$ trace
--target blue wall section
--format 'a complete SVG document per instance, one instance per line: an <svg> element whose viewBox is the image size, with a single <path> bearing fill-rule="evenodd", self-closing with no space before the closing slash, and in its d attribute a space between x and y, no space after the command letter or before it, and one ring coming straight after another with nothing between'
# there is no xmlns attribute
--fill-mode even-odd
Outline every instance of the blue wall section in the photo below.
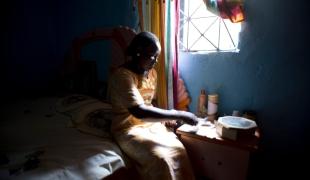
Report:
<svg viewBox="0 0 310 180"><path fill-rule="evenodd" d="M296 173L295 168L300 167L298 162L302 159L306 151L306 129L308 121L309 85L309 39L305 6L307 5L301 1L289 1L245 0L246 18L240 36L240 53L186 54L182 53L179 65L181 75L187 85L192 101L189 109L195 113L200 89L206 89L207 93L219 93L219 109L220 115L231 114L233 110L240 110L250 109L257 112L259 125L262 130L262 142L261 146L265 154L258 158L261 163L260 171L273 173L277 172L279 175ZM280 167L280 171L275 170ZM293 168L291 162L295 167Z"/></svg>

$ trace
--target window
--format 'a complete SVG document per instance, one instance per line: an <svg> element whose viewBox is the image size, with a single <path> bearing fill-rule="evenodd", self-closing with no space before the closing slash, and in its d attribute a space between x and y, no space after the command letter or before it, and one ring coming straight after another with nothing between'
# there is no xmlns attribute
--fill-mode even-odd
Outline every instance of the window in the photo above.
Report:
<svg viewBox="0 0 310 180"><path fill-rule="evenodd" d="M206 6L202 0L181 0L180 5L180 47L179 45L181 51L192 52L202 51L209 52L223 52L221 51L237 52L239 51L238 46L238 42L239 34L241 30L241 23L233 23L228 19L223 19L215 15L208 11Z"/></svg>

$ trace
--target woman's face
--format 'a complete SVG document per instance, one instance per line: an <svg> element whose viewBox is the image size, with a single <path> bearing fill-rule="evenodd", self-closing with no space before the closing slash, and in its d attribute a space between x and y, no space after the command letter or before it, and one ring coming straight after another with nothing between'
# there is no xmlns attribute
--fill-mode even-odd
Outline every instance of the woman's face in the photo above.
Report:
<svg viewBox="0 0 310 180"><path fill-rule="evenodd" d="M157 62L158 57L160 53L160 49L158 45L156 46L152 46L154 45L147 47L146 47L143 52L140 53L139 64L140 68L144 70L144 71L148 71L154 67Z"/></svg>

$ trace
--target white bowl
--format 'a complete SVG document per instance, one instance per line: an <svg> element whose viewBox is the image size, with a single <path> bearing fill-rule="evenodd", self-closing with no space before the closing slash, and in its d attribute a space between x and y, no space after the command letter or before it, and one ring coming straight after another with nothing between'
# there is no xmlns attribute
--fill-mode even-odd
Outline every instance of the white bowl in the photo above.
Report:
<svg viewBox="0 0 310 180"><path fill-rule="evenodd" d="M257 126L256 122L252 120L243 117L231 116L223 116L218 119L218 123L222 124L223 126L227 128L242 129L249 129L256 128Z"/></svg>

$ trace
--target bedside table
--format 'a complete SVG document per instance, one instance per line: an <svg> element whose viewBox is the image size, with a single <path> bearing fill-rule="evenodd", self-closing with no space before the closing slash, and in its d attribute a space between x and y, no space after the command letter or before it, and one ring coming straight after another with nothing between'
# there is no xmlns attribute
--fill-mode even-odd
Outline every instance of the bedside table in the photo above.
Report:
<svg viewBox="0 0 310 180"><path fill-rule="evenodd" d="M214 124L207 126L200 126L197 132L192 131L192 126L185 124L178 128L176 132L187 151L189 157L191 161L195 174L198 179L226 180L245 180L247 177L248 166L250 154L251 153L257 150L258 146L259 137L259 133L255 131L255 135L241 139L235 141L221 138L216 132Z"/></svg>

